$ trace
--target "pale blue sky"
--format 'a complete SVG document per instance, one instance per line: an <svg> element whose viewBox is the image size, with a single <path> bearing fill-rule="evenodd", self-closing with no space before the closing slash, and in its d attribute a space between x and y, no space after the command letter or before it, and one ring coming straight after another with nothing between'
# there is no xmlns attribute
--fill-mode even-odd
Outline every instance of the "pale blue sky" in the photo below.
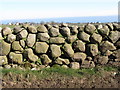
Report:
<svg viewBox="0 0 120 90"><path fill-rule="evenodd" d="M120 0L0 0L0 12L2 12L2 14L0 14L0 18L1 20L10 19L28 19L41 18L58 17L71 17L88 16L102 16L113 15L117 15L118 13L118 1Z"/></svg>

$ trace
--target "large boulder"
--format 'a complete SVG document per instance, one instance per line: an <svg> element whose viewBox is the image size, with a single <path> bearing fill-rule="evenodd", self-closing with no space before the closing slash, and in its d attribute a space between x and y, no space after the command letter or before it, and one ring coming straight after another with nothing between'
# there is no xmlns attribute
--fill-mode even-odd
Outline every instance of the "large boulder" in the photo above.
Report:
<svg viewBox="0 0 120 90"><path fill-rule="evenodd" d="M29 60L33 62L37 61L38 60L38 56L34 54L32 49L30 48L26 49L24 51L24 57Z"/></svg>
<svg viewBox="0 0 120 90"><path fill-rule="evenodd" d="M97 55L99 56L95 56L94 61L95 63L103 65L108 63L109 58L107 57L109 56L103 56Z"/></svg>
<svg viewBox="0 0 120 90"><path fill-rule="evenodd" d="M45 54L41 55L40 56L40 57L44 65L47 65L51 63L53 61Z"/></svg>
<svg viewBox="0 0 120 90"><path fill-rule="evenodd" d="M48 41L50 37L48 34L49 33L39 33L38 32L37 37L40 41Z"/></svg>
<svg viewBox="0 0 120 90"><path fill-rule="evenodd" d="M86 58L86 54L81 52L78 52L74 53L73 59L76 61L80 62L81 60L83 62Z"/></svg>
<svg viewBox="0 0 120 90"><path fill-rule="evenodd" d="M79 32L78 34L78 38L82 40L82 41L89 42L90 40L89 41L90 35L84 32Z"/></svg>
<svg viewBox="0 0 120 90"><path fill-rule="evenodd" d="M61 64L59 65L66 64L66 65L70 64L70 63L69 59L65 59L58 57L55 61L56 64Z"/></svg>
<svg viewBox="0 0 120 90"><path fill-rule="evenodd" d="M98 53L98 46L95 44L88 44L87 47L86 51L89 56L96 56Z"/></svg>
<svg viewBox="0 0 120 90"><path fill-rule="evenodd" d="M33 47L36 41L36 34L28 34L28 36L26 40L26 45L29 47Z"/></svg>
<svg viewBox="0 0 120 90"><path fill-rule="evenodd" d="M75 41L77 39L77 35L72 35L67 37L67 42L71 43Z"/></svg>
<svg viewBox="0 0 120 90"><path fill-rule="evenodd" d="M103 36L108 36L109 35L109 31L110 31L107 25L103 25L102 28L98 29L99 33Z"/></svg>
<svg viewBox="0 0 120 90"><path fill-rule="evenodd" d="M22 54L17 54L13 52L10 52L9 57L10 61L15 63L22 64L23 58Z"/></svg>
<svg viewBox="0 0 120 90"><path fill-rule="evenodd" d="M41 33L47 33L48 32L47 28L43 25L40 25L37 27L37 31Z"/></svg>
<svg viewBox="0 0 120 90"><path fill-rule="evenodd" d="M8 53L9 53L11 48L11 44L7 43L6 42L2 40L1 42L0 40L0 56L8 55Z"/></svg>
<svg viewBox="0 0 120 90"><path fill-rule="evenodd" d="M65 43L63 47L64 53L65 51L66 56L71 57L73 57L74 53L74 51L71 46L70 44Z"/></svg>
<svg viewBox="0 0 120 90"><path fill-rule="evenodd" d="M80 64L77 62L71 62L70 64L70 68L75 69L80 69Z"/></svg>
<svg viewBox="0 0 120 90"><path fill-rule="evenodd" d="M93 24L87 24L85 27L85 32L87 32L89 34L93 34L95 32L96 28Z"/></svg>
<svg viewBox="0 0 120 90"><path fill-rule="evenodd" d="M37 30L35 26L28 26L27 28L28 32L33 33L37 33Z"/></svg>
<svg viewBox="0 0 120 90"><path fill-rule="evenodd" d="M112 43L108 41L103 41L100 45L100 49L103 53L107 51L108 50L115 50L116 48L113 43Z"/></svg>
<svg viewBox="0 0 120 90"><path fill-rule="evenodd" d="M60 46L53 44L51 46L50 44L51 55L53 58L61 56L61 51Z"/></svg>
<svg viewBox="0 0 120 90"><path fill-rule="evenodd" d="M78 34L78 29L77 31L78 27L76 26L73 26L69 27L72 35Z"/></svg>
<svg viewBox="0 0 120 90"><path fill-rule="evenodd" d="M81 32L83 32L85 27L86 26L82 25L78 27L78 31Z"/></svg>
<svg viewBox="0 0 120 90"><path fill-rule="evenodd" d="M54 44L61 44L65 43L65 39L61 37L51 37L49 41L49 43Z"/></svg>
<svg viewBox="0 0 120 90"><path fill-rule="evenodd" d="M87 61L87 60L83 62L82 61L81 68L94 68L95 67L95 63L92 61Z"/></svg>
<svg viewBox="0 0 120 90"><path fill-rule="evenodd" d="M6 56L0 56L0 65L3 65L8 64L8 60Z"/></svg>
<svg viewBox="0 0 120 90"><path fill-rule="evenodd" d="M27 30L23 29L25 30L23 30L17 34L17 40L23 39L27 39L26 38L28 34Z"/></svg>
<svg viewBox="0 0 120 90"><path fill-rule="evenodd" d="M50 28L49 32L50 36L55 37L53 36L57 36L61 33L59 33L59 29L57 28L51 27L53 28Z"/></svg>
<svg viewBox="0 0 120 90"><path fill-rule="evenodd" d="M120 37L120 32L118 31L111 31L109 36L110 40L114 43L118 41Z"/></svg>
<svg viewBox="0 0 120 90"><path fill-rule="evenodd" d="M73 47L75 51L80 51L84 52L85 50L85 43L80 40L78 40L73 43Z"/></svg>
<svg viewBox="0 0 120 90"><path fill-rule="evenodd" d="M13 34L9 34L7 37L7 41L11 43L16 40L16 35Z"/></svg>
<svg viewBox="0 0 120 90"><path fill-rule="evenodd" d="M93 35L92 35L90 40L92 41L90 42L96 43L100 43L102 40L102 36L99 34L93 33Z"/></svg>
<svg viewBox="0 0 120 90"><path fill-rule="evenodd" d="M13 29L13 33L17 34L18 33L22 31L24 29L19 26L15 26Z"/></svg>
<svg viewBox="0 0 120 90"><path fill-rule="evenodd" d="M70 29L67 27L62 27L61 29L60 27L60 32L63 36L67 37L70 36Z"/></svg>
<svg viewBox="0 0 120 90"><path fill-rule="evenodd" d="M12 49L15 51L23 51L23 49L19 42L20 41L14 41L12 44Z"/></svg>
<svg viewBox="0 0 120 90"><path fill-rule="evenodd" d="M46 53L48 49L49 45L45 42L36 42L35 47L36 54L37 53Z"/></svg>
<svg viewBox="0 0 120 90"><path fill-rule="evenodd" d="M11 34L12 34L12 30L8 27L6 27L2 29L2 33L4 37L5 36Z"/></svg>

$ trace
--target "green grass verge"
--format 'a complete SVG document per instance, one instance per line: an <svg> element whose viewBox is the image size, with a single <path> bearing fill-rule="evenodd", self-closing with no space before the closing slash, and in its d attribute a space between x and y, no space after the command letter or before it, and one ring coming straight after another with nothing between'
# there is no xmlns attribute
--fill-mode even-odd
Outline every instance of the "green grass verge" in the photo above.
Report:
<svg viewBox="0 0 120 90"><path fill-rule="evenodd" d="M78 77L82 77L86 75L100 75L99 69L100 71L101 69L105 71L118 71L118 68L114 67L101 67L97 68L99 67L88 69L78 69L76 70L69 68L68 69L60 67L52 67L50 68L46 68L39 70L22 70L14 68L8 69L2 69L1 71L4 77L4 75L11 72L12 73L17 74L21 74L25 76L29 74L32 75L36 75L36 76L41 78L45 78L49 76L57 74L67 76L71 76L69 77L73 76Z"/></svg>

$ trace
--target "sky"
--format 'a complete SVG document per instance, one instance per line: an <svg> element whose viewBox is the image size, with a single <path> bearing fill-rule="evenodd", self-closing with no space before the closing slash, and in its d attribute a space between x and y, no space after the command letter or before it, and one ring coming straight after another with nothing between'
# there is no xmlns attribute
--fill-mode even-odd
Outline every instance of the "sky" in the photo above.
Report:
<svg viewBox="0 0 120 90"><path fill-rule="evenodd" d="M45 18L62 17L73 17L90 16L100 16L117 15L118 13L118 1L120 0L0 0L0 20L17 19L28 19Z"/></svg>

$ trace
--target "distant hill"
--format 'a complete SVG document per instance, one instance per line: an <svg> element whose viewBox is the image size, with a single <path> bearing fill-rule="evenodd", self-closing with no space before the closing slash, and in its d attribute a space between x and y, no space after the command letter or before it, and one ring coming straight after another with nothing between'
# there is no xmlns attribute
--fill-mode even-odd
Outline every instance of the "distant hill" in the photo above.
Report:
<svg viewBox="0 0 120 90"><path fill-rule="evenodd" d="M108 22L118 22L118 16L117 15L115 16L98 16L84 17L68 17L54 18L45 18L31 19L26 19L12 20L2 20L2 24L6 24L10 22L14 22L12 23L17 22L22 22L20 23L25 22L30 22L39 23L43 21L44 22L51 22L52 21L61 23L62 22L67 23L65 22L74 23L80 23L95 22L99 22L103 23Z"/></svg>

